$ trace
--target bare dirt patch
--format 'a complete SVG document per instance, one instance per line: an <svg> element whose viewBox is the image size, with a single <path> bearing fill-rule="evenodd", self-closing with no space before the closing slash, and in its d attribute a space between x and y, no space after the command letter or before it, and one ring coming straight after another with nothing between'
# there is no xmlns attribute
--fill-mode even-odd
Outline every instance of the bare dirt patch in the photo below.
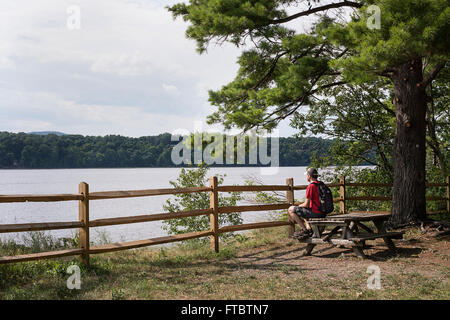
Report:
<svg viewBox="0 0 450 320"><path fill-rule="evenodd" d="M240 273L245 269L256 271L260 275L274 276L272 273L281 271L289 276L299 272L307 277L322 280L328 280L334 277L341 279L354 276L356 274L365 274L368 266L374 264L379 266L383 275L399 275L413 273L432 278L439 279L448 283L450 251L450 246L447 238L438 240L433 237L425 235L403 240L394 240L397 248L396 252L390 251L381 239L376 241L368 241L373 247L363 250L369 258L365 259L357 258L350 248L341 248L331 245L317 245L314 249L311 256L302 256L306 244L288 238L279 240L278 242L248 249L239 253L227 263L240 266L235 272Z"/></svg>

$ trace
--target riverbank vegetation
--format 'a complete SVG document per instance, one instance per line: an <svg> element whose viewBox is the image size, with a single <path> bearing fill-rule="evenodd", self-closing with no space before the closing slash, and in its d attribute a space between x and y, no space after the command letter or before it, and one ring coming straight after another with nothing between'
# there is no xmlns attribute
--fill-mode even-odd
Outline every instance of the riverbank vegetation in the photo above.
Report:
<svg viewBox="0 0 450 320"><path fill-rule="evenodd" d="M358 259L348 250L324 246L309 258L300 256L305 245L287 237L287 228L271 228L238 235L222 242L220 253L211 252L208 244L183 244L167 247L154 247L97 255L91 258L91 268L87 269L75 258L64 258L4 265L0 265L0 299L163 299L295 299L450 299L449 269L450 247L445 239L428 238L417 228L408 230L404 240L396 241L398 249L397 253L388 252L383 244L378 244L367 252L371 255L369 260ZM381 270L381 290L367 289L367 266L377 264ZM75 264L81 268L81 289L67 289L67 281L70 276L66 268ZM16 247L2 243L0 247L1 254L10 253Z"/></svg>

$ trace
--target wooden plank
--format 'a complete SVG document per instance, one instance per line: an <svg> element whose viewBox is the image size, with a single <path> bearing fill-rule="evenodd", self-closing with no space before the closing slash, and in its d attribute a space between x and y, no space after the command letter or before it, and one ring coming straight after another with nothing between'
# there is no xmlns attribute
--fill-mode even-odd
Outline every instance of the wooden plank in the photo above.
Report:
<svg viewBox="0 0 450 320"><path fill-rule="evenodd" d="M366 257L362 249L363 244L364 246L364 240L362 243L358 241L356 241L355 244L360 244L358 245L353 245L352 248L353 252L355 253L357 257L362 258L366 258ZM350 226L345 229L346 230L345 237L346 239L351 241L350 239L354 237L351 226Z"/></svg>
<svg viewBox="0 0 450 320"><path fill-rule="evenodd" d="M350 218L357 218L361 217L372 218L386 217L390 216L390 213L384 212L367 213L366 211L362 211L360 212L356 211L354 212L341 215L327 215L326 219L333 220L337 219Z"/></svg>
<svg viewBox="0 0 450 320"><path fill-rule="evenodd" d="M89 220L89 185L82 181L79 185L79 193L84 195L84 199L79 201L79 220L83 225L79 229L79 248L83 250L83 254L81 256L81 260L86 266L90 265L89 253L90 243L90 238L89 227L90 229Z"/></svg>
<svg viewBox="0 0 450 320"><path fill-rule="evenodd" d="M404 233L403 231L399 232L391 232L376 234L359 234L355 236L347 238L349 239L347 240L354 241L358 241L373 240L379 238L397 238L401 239Z"/></svg>
<svg viewBox="0 0 450 320"><path fill-rule="evenodd" d="M446 201L447 199L447 197L431 196L426 196L426 200L429 201Z"/></svg>
<svg viewBox="0 0 450 320"><path fill-rule="evenodd" d="M392 197L380 196L359 196L357 197L347 197L346 200L353 201L392 201Z"/></svg>
<svg viewBox="0 0 450 320"><path fill-rule="evenodd" d="M99 246L95 246L90 248L90 254L94 254L124 250L137 248L149 246L180 241L197 238L204 237L212 235L212 231L203 231L197 232L188 233L177 235L160 237L151 239L141 240L119 243L108 244Z"/></svg>
<svg viewBox="0 0 450 320"><path fill-rule="evenodd" d="M308 220L309 224L312 225L324 226L329 225L339 226L343 226L347 225L346 223L342 221L324 220L316 219L314 220L310 219L312 220Z"/></svg>
<svg viewBox="0 0 450 320"><path fill-rule="evenodd" d="M51 230L66 229L83 227L83 223L79 221L72 221L70 222L56 222L36 223L14 224L10 224L0 225L0 233L36 231Z"/></svg>
<svg viewBox="0 0 450 320"><path fill-rule="evenodd" d="M450 212L450 211L445 210L442 210L438 211L429 211L425 214L429 215L440 214L444 214L448 212Z"/></svg>
<svg viewBox="0 0 450 320"><path fill-rule="evenodd" d="M355 242L348 239L333 239L333 238L326 241L320 238L308 238L304 239L299 239L298 241L303 243L318 244L329 244L346 246L350 246L361 245L357 242Z"/></svg>
<svg viewBox="0 0 450 320"><path fill-rule="evenodd" d="M294 205L294 191L293 186L294 188L294 182L293 178L287 178L286 181L286 185L290 188L286 192L286 200L290 207ZM295 223L288 214L288 222L290 223L288 227L288 237L292 237L295 231Z"/></svg>
<svg viewBox="0 0 450 320"><path fill-rule="evenodd" d="M346 185L345 176L341 176L340 179L339 196L340 194L339 201L339 213L341 214L345 214L346 212L345 206L346 196L346 191L345 187Z"/></svg>
<svg viewBox="0 0 450 320"><path fill-rule="evenodd" d="M308 186L309 185L294 185L294 190L306 190ZM339 183L329 183L331 184L326 183L326 185L330 188L336 187L340 187L342 185Z"/></svg>
<svg viewBox="0 0 450 320"><path fill-rule="evenodd" d="M393 241L392 242L392 238L388 237L384 237L383 239L388 248L393 251L396 251L396 247Z"/></svg>
<svg viewBox="0 0 450 320"><path fill-rule="evenodd" d="M142 197L146 196L167 195L184 193L207 192L211 191L211 187L191 187L187 188L182 188L174 189L176 188L158 189L138 190L118 191L114 191L94 192L90 193L90 200L115 199L121 198Z"/></svg>
<svg viewBox="0 0 450 320"><path fill-rule="evenodd" d="M362 187L392 187L393 184L391 183L346 183L346 186L350 186L355 187L355 186Z"/></svg>
<svg viewBox="0 0 450 320"><path fill-rule="evenodd" d="M303 253L303 256L310 256L312 252L312 251L316 245L314 244L308 243Z"/></svg>
<svg viewBox="0 0 450 320"><path fill-rule="evenodd" d="M374 231L369 228L369 227L358 221L356 221L355 224L360 227L366 231L371 234L374 234Z"/></svg>
<svg viewBox="0 0 450 320"><path fill-rule="evenodd" d="M360 214L389 214L390 216L390 211L352 211L348 213L351 214L357 214L355 213Z"/></svg>
<svg viewBox="0 0 450 320"><path fill-rule="evenodd" d="M330 215L325 218L318 220L320 219L312 219L309 221L339 221L343 222L356 221L360 221L381 220L385 220L389 218L390 214L377 214L355 213L350 213L348 214Z"/></svg>
<svg viewBox="0 0 450 320"><path fill-rule="evenodd" d="M270 191L282 191L289 190L289 187L285 185L248 185L244 186L218 186L217 188L219 192L251 192Z"/></svg>
<svg viewBox="0 0 450 320"><path fill-rule="evenodd" d="M443 182L445 183L426 183L426 187L443 187L447 186L447 183Z"/></svg>
<svg viewBox="0 0 450 320"><path fill-rule="evenodd" d="M210 209L202 209L200 210L183 211L174 213L164 213L145 215L132 216L111 218L98 219L90 221L90 227L110 226L112 225L127 224L147 222L165 220L190 217L210 214L213 211Z"/></svg>
<svg viewBox="0 0 450 320"><path fill-rule="evenodd" d="M347 197L346 200L355 201L392 201L392 197L382 196L360 196L358 197ZM448 199L446 197L432 196L426 196L426 200L431 201L444 201Z"/></svg>
<svg viewBox="0 0 450 320"><path fill-rule="evenodd" d="M277 210L288 209L290 205L286 203L284 204L276 204L258 205L236 206L219 207L218 210L219 213L229 213L237 212L258 211L262 211Z"/></svg>
<svg viewBox="0 0 450 320"><path fill-rule="evenodd" d="M327 234L321 239L324 241L328 241L332 236L336 234L341 227L339 226L337 226L334 228Z"/></svg>
<svg viewBox="0 0 450 320"><path fill-rule="evenodd" d="M391 187L394 185L391 183L362 183L356 182L358 183L352 182L354 183L346 183L347 186L358 187ZM446 186L446 183L437 183L429 182L431 183L426 183L426 187L442 187Z"/></svg>
<svg viewBox="0 0 450 320"><path fill-rule="evenodd" d="M356 246L352 246L352 249L355 254L358 258L361 258L364 259L368 257L364 254L363 250L363 247L361 246L362 247Z"/></svg>
<svg viewBox="0 0 450 320"><path fill-rule="evenodd" d="M226 226L222 227L219 229L219 233L231 232L238 231L254 229L273 227L285 226L290 225L290 222L286 221L272 221L270 222L265 222L253 223L238 225L230 226Z"/></svg>
<svg viewBox="0 0 450 320"><path fill-rule="evenodd" d="M210 186L212 190L210 193L210 207L211 211L210 215L210 231L213 233L210 237L210 248L216 252L219 252L219 223L218 210L219 206L218 199L218 179L216 176L210 178Z"/></svg>
<svg viewBox="0 0 450 320"><path fill-rule="evenodd" d="M20 255L12 256L6 256L0 257L0 264L13 263L29 261L34 260L46 259L53 258L69 256L78 255L83 253L83 250L79 248L75 248L73 249L69 249L49 252L45 252L29 254Z"/></svg>
<svg viewBox="0 0 450 320"><path fill-rule="evenodd" d="M78 194L54 194L40 195L36 195L30 194L32 195L0 195L0 203L26 202L57 202L62 201L83 200L85 196Z"/></svg>

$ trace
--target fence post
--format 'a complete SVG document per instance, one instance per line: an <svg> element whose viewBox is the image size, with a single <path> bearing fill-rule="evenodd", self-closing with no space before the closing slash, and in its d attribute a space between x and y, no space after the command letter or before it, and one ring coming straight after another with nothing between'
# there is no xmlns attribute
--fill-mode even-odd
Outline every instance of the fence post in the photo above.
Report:
<svg viewBox="0 0 450 320"><path fill-rule="evenodd" d="M340 197L340 211L339 209L340 214L345 214L346 210L345 205L346 196L345 183L345 176L341 176L340 179L340 185L339 189Z"/></svg>
<svg viewBox="0 0 450 320"><path fill-rule="evenodd" d="M292 206L293 204L294 206L294 192L293 188L294 184L293 178L288 178L286 179L286 183L289 187L289 190L287 190L286 195L287 203ZM288 220L290 223L288 226L288 235L291 236L294 234L295 228L295 222L290 219L289 214L288 216Z"/></svg>
<svg viewBox="0 0 450 320"><path fill-rule="evenodd" d="M447 176L446 181L447 184L446 189L446 195L447 201L446 199L447 209L447 213L450 214L450 176Z"/></svg>
<svg viewBox="0 0 450 320"><path fill-rule="evenodd" d="M84 199L79 201L79 221L83 223L83 227L79 227L79 247L85 251L81 256L81 260L86 266L90 266L89 252L90 248L89 225L89 185L82 181L79 185L79 193L84 195Z"/></svg>
<svg viewBox="0 0 450 320"><path fill-rule="evenodd" d="M218 210L218 193L217 188L218 184L218 180L216 176L210 178L210 187L213 189L210 192L210 207L212 211L210 215L210 231L214 233L210 237L210 248L216 252L219 252L219 236L218 231L219 227Z"/></svg>

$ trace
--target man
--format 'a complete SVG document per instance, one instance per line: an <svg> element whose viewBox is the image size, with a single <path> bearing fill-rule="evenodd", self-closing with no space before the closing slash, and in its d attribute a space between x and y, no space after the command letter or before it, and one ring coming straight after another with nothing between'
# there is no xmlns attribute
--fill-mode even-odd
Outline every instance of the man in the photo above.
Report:
<svg viewBox="0 0 450 320"><path fill-rule="evenodd" d="M326 214L322 213L319 208L320 201L319 198L319 193L317 185L320 182L317 180L319 175L315 168L309 168L306 173L309 184L306 191L305 202L297 206L293 206L289 207L288 212L290 218L300 226L301 230L294 233L293 237L301 239L306 238L312 236L313 232L310 225L306 219L313 218L322 218L326 216Z"/></svg>

